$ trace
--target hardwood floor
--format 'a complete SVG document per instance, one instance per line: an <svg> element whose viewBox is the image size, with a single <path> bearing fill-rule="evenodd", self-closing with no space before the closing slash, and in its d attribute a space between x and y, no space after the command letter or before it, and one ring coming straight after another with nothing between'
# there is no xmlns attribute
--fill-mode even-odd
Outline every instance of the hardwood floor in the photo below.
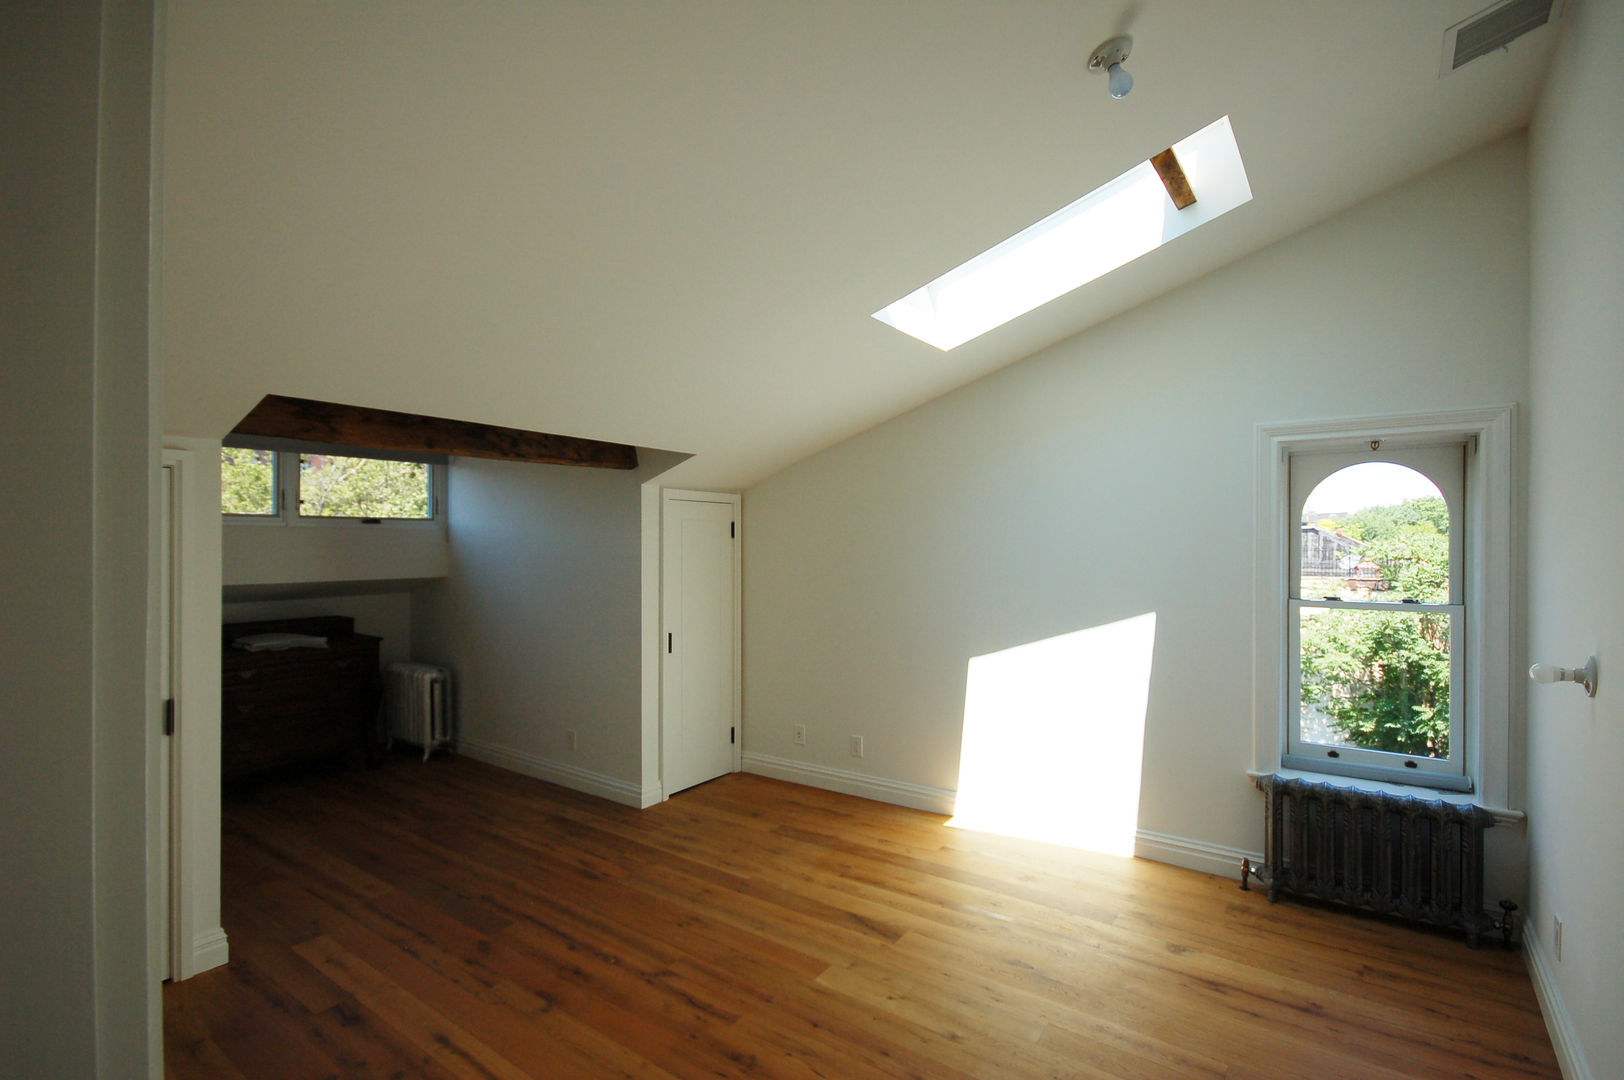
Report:
<svg viewBox="0 0 1624 1080"><path fill-rule="evenodd" d="M725 777L640 812L462 759L429 764L393 759L380 770L305 777L225 801L222 884L231 964L165 989L166 1064L170 1078L424 1077L430 1080L601 1077L1229 1078L1233 1080L1560 1077L1521 958L1494 945L1470 952L1459 939L1239 892L1234 880L947 828L941 817L742 774Z"/></svg>

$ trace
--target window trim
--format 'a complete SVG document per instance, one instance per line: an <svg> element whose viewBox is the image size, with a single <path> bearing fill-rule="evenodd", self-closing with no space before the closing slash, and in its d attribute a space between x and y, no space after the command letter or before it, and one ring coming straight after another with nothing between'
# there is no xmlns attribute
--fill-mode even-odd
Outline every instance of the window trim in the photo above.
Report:
<svg viewBox="0 0 1624 1080"><path fill-rule="evenodd" d="M1464 704L1467 745L1462 764L1474 783L1474 802L1505 809L1521 804L1523 794L1512 751L1511 731L1521 724L1522 695L1514 693L1513 627L1520 624L1520 596L1514 587L1513 566L1520 539L1516 516L1515 472L1516 406L1506 405L1492 408L1290 422L1267 422L1256 425L1254 592L1253 774L1303 766L1283 764L1290 704L1287 628L1289 532L1283 525L1290 513L1288 457L1293 453L1333 450L1378 437L1394 447L1463 438L1477 444L1467 463L1466 487L1475 494L1467 500L1463 586L1468 607L1478 614L1466 627Z"/></svg>

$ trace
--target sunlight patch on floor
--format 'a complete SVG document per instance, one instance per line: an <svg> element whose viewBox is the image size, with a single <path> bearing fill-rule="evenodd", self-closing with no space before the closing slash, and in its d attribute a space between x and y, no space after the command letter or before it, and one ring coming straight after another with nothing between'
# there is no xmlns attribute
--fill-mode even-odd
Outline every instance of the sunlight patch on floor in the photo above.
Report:
<svg viewBox="0 0 1624 1080"><path fill-rule="evenodd" d="M949 826L1059 844L1112 855L1132 856L1137 827L1145 721L1155 633L1154 612L973 658L969 661L957 801Z"/></svg>

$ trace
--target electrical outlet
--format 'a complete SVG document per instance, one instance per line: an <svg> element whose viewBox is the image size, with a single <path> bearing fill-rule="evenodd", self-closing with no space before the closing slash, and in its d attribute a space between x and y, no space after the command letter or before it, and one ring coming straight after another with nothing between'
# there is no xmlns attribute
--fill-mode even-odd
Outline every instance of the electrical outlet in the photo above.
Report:
<svg viewBox="0 0 1624 1080"><path fill-rule="evenodd" d="M1563 932L1564 926L1563 919L1559 916L1553 916L1553 938L1552 947L1555 961L1560 963L1562 959L1563 945Z"/></svg>
<svg viewBox="0 0 1624 1080"><path fill-rule="evenodd" d="M801 746L806 745L807 738L806 731L806 726L803 724L795 724L793 727L793 744Z"/></svg>
<svg viewBox="0 0 1624 1080"><path fill-rule="evenodd" d="M576 729L570 729L566 731L568 751L576 751L578 748L578 738Z"/></svg>
<svg viewBox="0 0 1624 1080"><path fill-rule="evenodd" d="M864 739L861 735L850 735L850 753L853 758L864 758Z"/></svg>

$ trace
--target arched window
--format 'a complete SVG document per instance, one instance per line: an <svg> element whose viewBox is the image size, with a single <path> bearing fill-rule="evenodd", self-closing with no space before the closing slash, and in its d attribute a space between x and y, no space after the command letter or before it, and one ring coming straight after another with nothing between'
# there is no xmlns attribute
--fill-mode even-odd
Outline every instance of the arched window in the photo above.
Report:
<svg viewBox="0 0 1624 1080"><path fill-rule="evenodd" d="M1467 614L1462 583L1465 509L1464 445L1389 448L1379 442L1357 450L1292 454L1289 463L1289 503L1296 527L1291 530L1286 611L1288 694L1286 765L1397 779L1446 787L1469 787L1465 769L1467 731L1460 699Z"/></svg>

